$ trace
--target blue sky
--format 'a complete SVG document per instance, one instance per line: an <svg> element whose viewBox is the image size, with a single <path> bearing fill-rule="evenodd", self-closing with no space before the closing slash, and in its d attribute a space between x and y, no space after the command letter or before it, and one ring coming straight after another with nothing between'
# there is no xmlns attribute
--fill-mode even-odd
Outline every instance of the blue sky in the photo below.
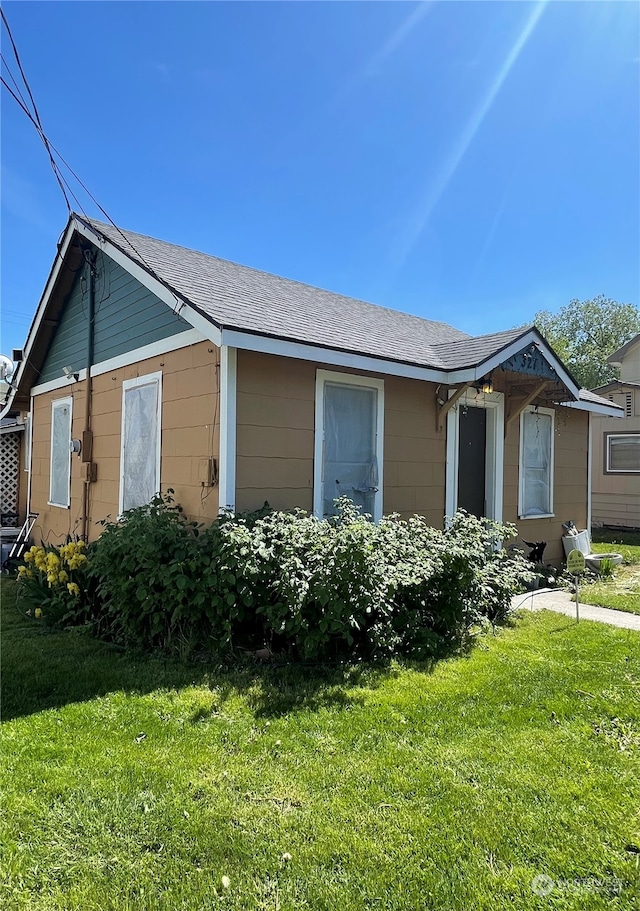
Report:
<svg viewBox="0 0 640 911"><path fill-rule="evenodd" d="M529 322L536 311L601 294L639 304L640 13L633 2L441 2L432 3L4 2L4 7L48 135L118 225L356 297L451 323L475 335ZM66 223L67 210L34 128L2 89L2 352L22 345L54 257L55 244ZM88 214L99 215L86 197L80 197ZM3 34L2 53L10 59L10 48Z"/></svg>

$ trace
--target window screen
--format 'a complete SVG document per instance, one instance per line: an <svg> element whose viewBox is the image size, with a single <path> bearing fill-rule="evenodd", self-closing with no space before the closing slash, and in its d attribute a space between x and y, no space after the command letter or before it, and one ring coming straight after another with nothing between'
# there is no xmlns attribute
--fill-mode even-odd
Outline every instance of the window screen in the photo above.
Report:
<svg viewBox="0 0 640 911"><path fill-rule="evenodd" d="M72 399L65 399L52 402L51 450L50 471L50 504L67 508L70 504L70 451Z"/></svg>
<svg viewBox="0 0 640 911"><path fill-rule="evenodd" d="M121 481L121 512L148 503L160 488L159 466L160 460L160 378L142 378L129 385L124 383L123 398L123 427Z"/></svg>
<svg viewBox="0 0 640 911"><path fill-rule="evenodd" d="M378 469L376 455L376 437L377 389L367 387L326 383L324 387L324 446L323 469L323 514L328 515L335 513L334 499L346 495L367 514L374 515L375 495L378 489Z"/></svg>
<svg viewBox="0 0 640 911"><path fill-rule="evenodd" d="M607 435L607 471L614 472L640 472L640 433L621 435Z"/></svg>
<svg viewBox="0 0 640 911"><path fill-rule="evenodd" d="M551 414L537 410L523 412L521 425L520 504L519 513L521 517L552 514L553 428L553 418Z"/></svg>

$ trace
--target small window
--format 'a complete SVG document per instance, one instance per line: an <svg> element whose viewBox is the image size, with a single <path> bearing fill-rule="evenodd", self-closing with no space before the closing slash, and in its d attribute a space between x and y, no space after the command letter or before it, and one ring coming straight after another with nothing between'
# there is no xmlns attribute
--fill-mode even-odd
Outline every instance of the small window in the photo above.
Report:
<svg viewBox="0 0 640 911"><path fill-rule="evenodd" d="M554 440L554 411L550 409L531 407L521 413L520 434L519 500L519 518L549 517L553 515Z"/></svg>
<svg viewBox="0 0 640 911"><path fill-rule="evenodd" d="M50 493L49 504L69 509L70 501L71 454L70 448L72 424L72 405L73 401L71 397L52 401L51 434L50 478Z"/></svg>
<svg viewBox="0 0 640 911"><path fill-rule="evenodd" d="M633 393L626 393L625 398L625 417L631 417L633 413Z"/></svg>
<svg viewBox="0 0 640 911"><path fill-rule="evenodd" d="M148 503L160 489L161 407L161 373L155 373L125 381L123 385L121 458L120 497L120 512Z"/></svg>
<svg viewBox="0 0 640 911"><path fill-rule="evenodd" d="M640 473L640 433L631 433L627 434L605 434L606 468L606 473Z"/></svg>

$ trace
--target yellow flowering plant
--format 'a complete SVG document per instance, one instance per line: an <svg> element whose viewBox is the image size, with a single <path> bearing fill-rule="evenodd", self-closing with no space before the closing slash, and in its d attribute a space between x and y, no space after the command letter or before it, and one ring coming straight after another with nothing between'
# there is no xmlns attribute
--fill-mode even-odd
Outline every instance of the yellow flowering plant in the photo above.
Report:
<svg viewBox="0 0 640 911"><path fill-rule="evenodd" d="M69 542L59 547L35 545L25 552L22 562L18 568L18 590L19 598L33 616L50 625L85 623L88 618L90 585L87 571L90 548L81 540Z"/></svg>

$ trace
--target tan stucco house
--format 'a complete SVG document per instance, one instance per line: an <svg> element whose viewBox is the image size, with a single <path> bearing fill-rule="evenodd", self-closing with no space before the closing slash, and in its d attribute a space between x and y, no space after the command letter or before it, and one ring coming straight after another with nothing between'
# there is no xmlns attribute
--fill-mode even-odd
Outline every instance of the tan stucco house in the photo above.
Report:
<svg viewBox="0 0 640 911"><path fill-rule="evenodd" d="M98 536L100 519L147 501L159 489L171 488L189 516L206 523L224 507L247 511L268 502L275 508L301 507L321 515L331 510L335 496L348 495L376 518L384 513L421 514L437 527L458 508L518 524L523 539L548 541L546 559L561 560L561 523L569 518L583 528L588 522L591 414L619 415L620 406L581 388L534 327L473 338L443 322L423 319L302 284L75 215L70 218L31 329L8 407L32 413L28 507L40 515L33 533L49 542L61 542L69 535Z"/></svg>
<svg viewBox="0 0 640 911"><path fill-rule="evenodd" d="M595 393L619 405L624 416L622 420L602 415L594 416L593 426L594 442L594 454L592 484L592 517L594 526L640 529L640 333L607 358L607 363L620 369L619 379L596 389Z"/></svg>

